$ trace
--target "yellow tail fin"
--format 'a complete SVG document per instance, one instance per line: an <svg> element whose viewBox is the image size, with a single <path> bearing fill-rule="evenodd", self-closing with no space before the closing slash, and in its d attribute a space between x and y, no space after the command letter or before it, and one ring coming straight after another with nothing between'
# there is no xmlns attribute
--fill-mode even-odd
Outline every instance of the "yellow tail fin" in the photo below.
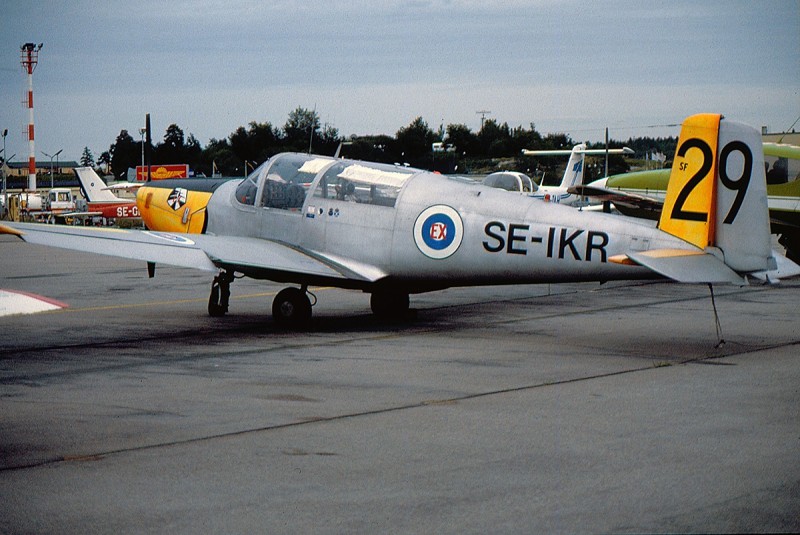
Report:
<svg viewBox="0 0 800 535"><path fill-rule="evenodd" d="M721 114L699 114L688 117L683 123L671 172L665 201L659 224L660 229L683 239L702 249L713 242L714 233L716 198L716 169L719 129Z"/></svg>

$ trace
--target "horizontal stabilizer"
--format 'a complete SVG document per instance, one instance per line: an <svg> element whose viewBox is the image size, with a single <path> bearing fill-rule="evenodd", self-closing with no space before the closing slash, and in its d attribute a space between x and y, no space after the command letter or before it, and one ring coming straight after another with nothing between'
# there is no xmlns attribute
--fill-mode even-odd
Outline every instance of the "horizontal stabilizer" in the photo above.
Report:
<svg viewBox="0 0 800 535"><path fill-rule="evenodd" d="M773 257L776 261L776 270L757 272L750 274L755 278L764 282L771 283L776 283L783 279L787 279L800 276L800 266L785 256L773 250Z"/></svg>
<svg viewBox="0 0 800 535"><path fill-rule="evenodd" d="M713 255L699 250L660 249L634 253L627 253L627 258L639 265L646 267L663 276L681 283L727 283L739 285L747 285L746 280L731 269L721 260ZM612 256L611 261L625 263L625 262Z"/></svg>
<svg viewBox="0 0 800 535"><path fill-rule="evenodd" d="M522 152L524 156L550 156L569 155L574 152L578 154L599 156L607 154L612 155L634 155L635 151L633 149L626 147L619 149L586 149L586 148L575 150L564 149L546 150L523 150Z"/></svg>

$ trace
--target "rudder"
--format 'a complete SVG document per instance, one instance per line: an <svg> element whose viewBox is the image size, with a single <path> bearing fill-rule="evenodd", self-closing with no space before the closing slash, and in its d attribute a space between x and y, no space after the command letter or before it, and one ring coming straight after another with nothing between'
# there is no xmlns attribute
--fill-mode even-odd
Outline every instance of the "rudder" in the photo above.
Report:
<svg viewBox="0 0 800 535"><path fill-rule="evenodd" d="M80 182L82 192L87 201L92 202L111 202L120 200L115 194L106 188L106 184L91 167L79 167L74 170Z"/></svg>
<svg viewBox="0 0 800 535"><path fill-rule="evenodd" d="M585 155L583 151L586 149L586 145L582 143L573 147L567 164L564 173L560 187L566 189L583 183L583 179L584 171L583 171Z"/></svg>
<svg viewBox="0 0 800 535"><path fill-rule="evenodd" d="M687 118L683 123L659 225L660 229L710 252L719 251L726 265L737 272L743 273L774 269L775 261L771 255L766 186L760 135L757 130L747 125L726 120L720 114L698 114Z"/></svg>

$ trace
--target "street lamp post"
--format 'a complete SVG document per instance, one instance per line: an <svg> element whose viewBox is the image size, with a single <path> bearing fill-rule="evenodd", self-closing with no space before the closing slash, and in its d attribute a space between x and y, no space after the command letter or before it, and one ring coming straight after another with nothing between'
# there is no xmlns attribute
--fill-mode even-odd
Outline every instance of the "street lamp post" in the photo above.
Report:
<svg viewBox="0 0 800 535"><path fill-rule="evenodd" d="M59 172L59 174L61 174L60 170L59 157L59 156L63 150L64 149L59 149L59 151L55 153L56 163L56 170L58 170Z"/></svg>
<svg viewBox="0 0 800 535"><path fill-rule="evenodd" d="M6 175L5 169L8 162L12 161L15 156L16 158L16 153L5 159L5 149L4 151L4 156L5 160L3 170L3 181L4 203L4 217L8 215L9 211L8 206L7 177L7 173Z"/></svg>
<svg viewBox="0 0 800 535"><path fill-rule="evenodd" d="M43 151L42 152L43 155L50 158L51 168L50 176L51 180L51 189L55 188L54 187L54 169L53 160L56 159L63 149L60 149L60 150L52 155L49 154Z"/></svg>
<svg viewBox="0 0 800 535"><path fill-rule="evenodd" d="M145 173L144 169L145 163L145 134L147 130L146 128L140 128L139 130L141 137L141 163L143 175ZM138 181L138 176L137 179Z"/></svg>
<svg viewBox="0 0 800 535"><path fill-rule="evenodd" d="M51 186L50 184L51 190L54 186L53 167L53 161L54 157L47 153L43 151L42 150L42 154L50 158L51 168L50 176L51 180Z"/></svg>
<svg viewBox="0 0 800 535"><path fill-rule="evenodd" d="M2 211L0 211L0 218L5 219L7 208L8 201L7 194L6 173L5 169L7 166L6 138L8 132L7 128L2 131L3 145L3 149L2 149L4 161L3 160L2 177L2 184L3 204Z"/></svg>

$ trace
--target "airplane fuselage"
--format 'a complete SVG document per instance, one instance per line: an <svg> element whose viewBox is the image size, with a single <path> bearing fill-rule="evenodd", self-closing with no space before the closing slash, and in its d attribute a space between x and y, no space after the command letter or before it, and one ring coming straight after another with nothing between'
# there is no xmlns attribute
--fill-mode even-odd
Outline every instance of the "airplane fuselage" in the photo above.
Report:
<svg viewBox="0 0 800 535"><path fill-rule="evenodd" d="M114 201L104 202L100 201L87 203L87 208L89 212L97 212L103 217L108 219L127 218L136 218L140 217L139 209L135 201Z"/></svg>
<svg viewBox="0 0 800 535"><path fill-rule="evenodd" d="M263 202L243 203L236 197L242 182L232 181L218 187L208 202L206 233L221 235L243 235L277 241L334 259L341 257L375 270L375 280L400 285L410 293L452 286L479 284L531 283L554 281L596 281L655 277L650 270L608 262L611 256L654 248L689 248L685 242L656 229L649 223L597 213L585 212L479 185L468 185L436 174L411 171L393 203L362 202L322 194L325 172L321 171L307 187L304 203L293 208L266 206ZM255 199L265 198L266 179L259 186Z"/></svg>

